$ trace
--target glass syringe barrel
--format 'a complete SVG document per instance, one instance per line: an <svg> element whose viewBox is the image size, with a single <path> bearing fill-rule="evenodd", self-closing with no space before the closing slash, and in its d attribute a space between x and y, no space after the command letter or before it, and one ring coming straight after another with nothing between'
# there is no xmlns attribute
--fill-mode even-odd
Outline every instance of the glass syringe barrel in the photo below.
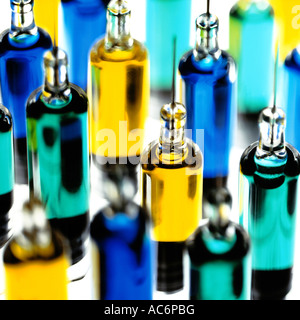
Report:
<svg viewBox="0 0 300 320"><path fill-rule="evenodd" d="M118 162L119 157L126 159L132 157L139 158L143 144L150 92L149 87L149 68L148 53L145 47L139 42L130 36L130 23L131 10L126 1L111 1L108 7L107 20L107 31L106 36L95 44L91 50L90 59L90 76L88 90L91 107L89 111L90 121L91 152L95 160L94 164L101 166L106 160L111 158Z"/></svg>
<svg viewBox="0 0 300 320"><path fill-rule="evenodd" d="M227 189L216 189L211 191L208 195L204 205L205 215L209 218L202 223L188 240L187 244L190 260L190 299L195 300L245 300L250 298L250 281L251 277L250 254L250 243L249 236L241 226L229 220L232 199Z"/></svg>
<svg viewBox="0 0 300 320"><path fill-rule="evenodd" d="M196 228L202 215L201 203L202 193L202 154L198 146L189 139L185 137L184 125L186 120L186 114L184 106L178 103L164 105L161 110L161 133L159 141L151 143L144 151L141 158L142 172L142 200L143 206L152 214L153 228L153 239L157 241L176 242L185 241L188 237Z"/></svg>
<svg viewBox="0 0 300 320"><path fill-rule="evenodd" d="M138 190L137 178L136 173L131 171L131 168L126 165L120 165L107 165L104 169L103 182L104 196L108 203L106 207L100 209L93 218L90 229L92 243L94 284L95 298L103 300L152 300L152 261L151 256L152 250L149 235L149 230L148 225L149 221L147 212L138 205L132 201Z"/></svg>
<svg viewBox="0 0 300 320"><path fill-rule="evenodd" d="M274 35L275 31L274 20L274 13L272 7L264 0L255 1L251 0L239 0L232 8L230 12L230 46L229 51L237 63L238 73L238 111L245 114L258 114L263 108L269 104L272 92L274 56Z"/></svg>
<svg viewBox="0 0 300 320"><path fill-rule="evenodd" d="M33 9L33 1L17 1L11 0L12 18L11 29L3 32L0 38L0 68L2 103L9 109L12 115L14 124L13 130L14 142L15 178L17 183L27 184L28 179L27 174L26 128L26 102L31 92L43 84L43 56L46 50L49 50L52 46L51 38L44 30L37 28L34 22Z"/></svg>
<svg viewBox="0 0 300 320"><path fill-rule="evenodd" d="M5 298L8 300L66 300L68 296L67 280L67 268L69 264L68 254L66 250L65 243L60 236L50 228L45 215L44 208L40 202L33 198L23 204L22 211L22 228L20 232L16 233L6 246L4 251L3 258L5 277Z"/></svg>
<svg viewBox="0 0 300 320"><path fill-rule="evenodd" d="M286 136L288 141L298 150L300 149L300 136L298 128L298 123L300 108L299 109L300 103L300 47L297 47L288 55L284 63L284 77L285 83L283 92L284 100L284 104L286 107L288 125L286 129Z"/></svg>
<svg viewBox="0 0 300 320"><path fill-rule="evenodd" d="M157 244L157 290L167 292L177 291L183 288L183 260L184 242L196 229L202 216L202 183L203 161L202 154L198 146L185 137L184 127L186 119L186 112L184 106L178 103L171 103L163 106L161 110L161 132L159 140L152 143L145 149L141 157L142 173L142 206L151 214L152 222L152 238Z"/></svg>
<svg viewBox="0 0 300 320"><path fill-rule="evenodd" d="M89 51L96 40L104 36L106 29L106 8L109 1L107 0L88 0L78 0L76 1L62 1L61 7L62 17L61 32L60 39L61 47L67 52L70 61L69 76L71 82L87 91Z"/></svg>
<svg viewBox="0 0 300 320"><path fill-rule="evenodd" d="M297 201L297 195L300 167L300 156L297 150L284 141L284 115L279 109L274 113L270 108L266 108L261 115L261 130L260 141L253 144L246 149L241 158L240 165L240 222L249 233L252 244L252 299L282 299L290 291L292 278L292 269L294 261L294 254Z"/></svg>
<svg viewBox="0 0 300 320"><path fill-rule="evenodd" d="M283 0L269 0L270 3L274 10L275 15L275 19L277 30L278 35L280 43L280 60L282 63L287 56L295 47L299 45L300 30L299 3L297 0L281 1Z"/></svg>
<svg viewBox="0 0 300 320"><path fill-rule="evenodd" d="M151 66L151 71L150 75L151 79L151 88L155 90L171 90L172 84L172 59L170 59L170 53L172 50L174 36L176 37L177 41L176 67L178 65L180 58L186 51L190 49L190 32L191 20L192 0L146 0L146 45L149 51L150 62Z"/></svg>
<svg viewBox="0 0 300 320"><path fill-rule="evenodd" d="M12 131L13 125L12 118L9 110L2 105L0 105L0 149L2 154L0 158L1 177L0 186L0 247L2 247L6 241L8 237L9 229L8 222L9 224L9 212L12 207L13 203L14 175L13 140L13 135Z"/></svg>
<svg viewBox="0 0 300 320"><path fill-rule="evenodd" d="M130 217L127 212L115 212L112 217L106 215L107 208L98 212L91 224L91 236L95 245L94 252L94 288L97 299L106 300L152 300L152 292L151 247L149 238L146 232L146 216L144 210L136 206L132 206L131 213L134 213L134 217ZM100 282L95 280L99 278Z"/></svg>
<svg viewBox="0 0 300 320"><path fill-rule="evenodd" d="M28 100L27 109L28 149L30 187L31 193L40 197L46 205L46 213L51 225L59 230L70 242L72 253L72 263L74 264L83 258L85 254L85 246L88 235L89 213L89 192L90 188L89 181L88 138L88 101L84 90L68 82L67 65L67 55L61 50L56 48L46 53L45 58L45 85L34 91Z"/></svg>
<svg viewBox="0 0 300 320"><path fill-rule="evenodd" d="M49 1L41 0L35 0L34 3L34 9L35 19L36 25L42 28L48 32L52 39L52 41L56 40L56 43L58 43L59 32L58 28L59 28L58 22L59 18L59 10L60 0L47 0Z"/></svg>
<svg viewBox="0 0 300 320"><path fill-rule="evenodd" d="M203 171L204 185L203 189L204 193L212 186L216 187L216 179L217 177L223 180L223 187L226 183L229 170L229 158L235 125L236 107L236 67L233 58L227 53L219 49L217 36L219 25L218 18L213 15L202 14L197 18L196 23L197 38L195 48L186 53L181 59L178 68L180 75L182 100L187 109L187 121L186 128L192 130L192 139L200 145L199 133L204 129L204 167Z"/></svg>

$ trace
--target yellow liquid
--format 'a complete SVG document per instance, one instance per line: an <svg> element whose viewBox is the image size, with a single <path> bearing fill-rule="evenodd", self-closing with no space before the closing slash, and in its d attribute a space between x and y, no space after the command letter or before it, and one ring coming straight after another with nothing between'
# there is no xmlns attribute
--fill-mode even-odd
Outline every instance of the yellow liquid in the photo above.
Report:
<svg viewBox="0 0 300 320"><path fill-rule="evenodd" d="M53 41L55 35L56 43L58 42L58 13L60 0L35 0L34 3L34 12L35 22L38 27L40 27L48 32L52 39Z"/></svg>
<svg viewBox="0 0 300 320"><path fill-rule="evenodd" d="M139 156L143 146L145 125L148 114L148 108L150 92L148 55L144 46L135 40L131 50L125 51L118 50L110 53L105 50L103 39L92 48L90 58L90 70L88 90L90 105L90 149L93 155L112 158Z"/></svg>
<svg viewBox="0 0 300 320"><path fill-rule="evenodd" d="M5 276L5 296L7 300L67 300L68 295L67 292L67 273L68 261L65 256L62 255L52 260L37 260L22 262L14 264L4 264Z"/></svg>
<svg viewBox="0 0 300 320"><path fill-rule="evenodd" d="M280 60L284 61L290 51L297 47L300 43L300 2L297 0L290 0L286 1L280 0L269 0L269 1L273 8L275 13L275 18L279 40L280 50Z"/></svg>
<svg viewBox="0 0 300 320"><path fill-rule="evenodd" d="M159 159L160 158L156 155L157 143L153 148L143 154L141 159L142 167L142 179L141 183L142 191L142 206L148 210L152 218L152 236L153 240L163 242L178 242L185 241L195 230L198 226L202 215L202 196L203 174L202 156L200 152L195 153L195 151L191 144L188 144L186 157L179 164L178 161L167 163ZM193 165L189 165L191 158L196 160ZM151 160L151 153L153 155Z"/></svg>

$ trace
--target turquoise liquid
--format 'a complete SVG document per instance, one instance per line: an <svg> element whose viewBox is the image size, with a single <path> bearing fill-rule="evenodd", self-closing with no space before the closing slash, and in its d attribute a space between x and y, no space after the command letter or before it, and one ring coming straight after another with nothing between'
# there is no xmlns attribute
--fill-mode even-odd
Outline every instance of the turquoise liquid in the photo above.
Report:
<svg viewBox="0 0 300 320"><path fill-rule="evenodd" d="M241 160L240 195L240 222L248 232L250 236L252 244L252 268L253 272L271 272L276 271L289 272L293 266L294 256L295 234L297 203L297 193L300 163L299 153L288 144L287 149L288 159L281 166L273 165L263 160L258 161L254 160L257 143L249 147L244 153ZM273 293L275 297L277 293L283 295L289 291L290 283L280 283L279 276L276 283L283 287L274 288ZM274 285L275 278L264 286L264 290L268 291L268 285ZM257 291L256 286L260 284L254 284L253 290Z"/></svg>
<svg viewBox="0 0 300 320"><path fill-rule="evenodd" d="M9 235L9 219L10 221L9 213L12 207L13 203L14 176L13 139L13 124L11 115L9 111L4 107L0 106L0 149L2 153L0 159L1 178L0 179L0 247L1 249L8 239Z"/></svg>
<svg viewBox="0 0 300 320"><path fill-rule="evenodd" d="M83 90L71 84L71 100L65 104L51 105L44 103L41 97L41 89L34 91L30 97L27 106L28 161L28 170L30 191L42 200L46 207L46 214L52 226L57 229L69 240L72 257L72 263L75 263L84 256L84 243L88 237L89 217L89 171L87 113L87 99Z"/></svg>
<svg viewBox="0 0 300 320"><path fill-rule="evenodd" d="M300 56L299 52L296 48L286 59L283 67L284 71L284 80L285 84L283 92L284 100L283 104L286 108L286 116L287 120L286 135L287 140L298 150L300 149L300 136L298 128L298 119L300 119Z"/></svg>
<svg viewBox="0 0 300 320"><path fill-rule="evenodd" d="M250 243L249 238L245 231L239 226L231 222L219 233L209 222L198 228L195 234L195 239L188 241L188 246L191 263L191 291L190 296L192 300L246 300L250 298L250 277L251 279L249 252Z"/></svg>
<svg viewBox="0 0 300 320"><path fill-rule="evenodd" d="M87 101L78 94L73 87L71 101L66 105L56 108L50 107L43 103L41 99L40 92L36 92L30 97L27 109L28 149L28 156L30 159L29 177L30 185L35 193L40 189L42 200L47 204L46 211L48 219L73 217L88 211L89 179L88 147L87 110ZM35 102L35 95L39 96Z"/></svg>
<svg viewBox="0 0 300 320"><path fill-rule="evenodd" d="M257 5L253 3L245 10L241 8L238 3L231 9L230 16L230 52L237 63L238 69L238 110L242 113L258 113L264 108L268 106L273 92L274 57L273 48L274 24L274 16L273 9L269 6L261 8Z"/></svg>
<svg viewBox="0 0 300 320"><path fill-rule="evenodd" d="M1 176L0 185L0 195L2 195L12 191L14 187L14 177L13 146L12 129L6 132L2 132L0 127L0 149L2 153L1 157L0 158L0 167L2 172Z"/></svg>
<svg viewBox="0 0 300 320"><path fill-rule="evenodd" d="M178 66L181 56L190 49L191 6L192 0L146 0L146 47L148 48L151 68L150 77L151 88L155 90L170 90L172 85L173 60L172 57L174 36L176 39L176 66Z"/></svg>
<svg viewBox="0 0 300 320"><path fill-rule="evenodd" d="M286 177L285 181L279 188L267 190L256 184L255 186L254 177L247 179L253 191L249 200L249 211L251 212L249 224L249 231L253 244L253 261L252 265L254 269L261 270L283 269L291 267L293 264L295 228L295 216L294 208L290 208L294 203L289 204L287 201L289 197L295 196L295 185L298 179Z"/></svg>

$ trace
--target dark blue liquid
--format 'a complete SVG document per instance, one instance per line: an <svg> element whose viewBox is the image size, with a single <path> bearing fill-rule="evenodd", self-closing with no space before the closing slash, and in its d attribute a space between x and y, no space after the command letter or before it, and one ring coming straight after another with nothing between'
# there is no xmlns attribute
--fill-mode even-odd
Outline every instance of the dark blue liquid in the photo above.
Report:
<svg viewBox="0 0 300 320"><path fill-rule="evenodd" d="M91 236L95 243L100 257L100 270L96 268L95 272L99 275L100 281L100 288L94 288L100 290L101 300L152 300L152 281L150 239L146 233L145 214L139 207L136 207L137 213L136 218L131 218L123 213L117 213L112 217L108 218L102 211L95 216L91 224Z"/></svg>
<svg viewBox="0 0 300 320"><path fill-rule="evenodd" d="M2 102L10 111L12 115L14 125L13 130L15 149L16 175L16 182L27 183L26 139L26 102L30 94L37 88L42 85L44 80L43 63L43 54L52 47L52 42L50 37L46 32L39 28L37 36L29 36L21 45L9 39L9 30L3 32L0 38L0 73Z"/></svg>
<svg viewBox="0 0 300 320"><path fill-rule="evenodd" d="M62 2L63 25L62 28L62 47L67 53L69 57L69 78L71 82L86 90L87 88L88 71L89 51L95 41L104 36L106 29L106 6L108 1L96 0L87 0L83 1L77 0L71 0L73 1Z"/></svg>
<svg viewBox="0 0 300 320"><path fill-rule="evenodd" d="M235 64L232 58L224 51L218 60L213 60L209 57L197 62L191 50L183 56L180 62L179 67L183 87L182 98L187 110L187 120L186 129L192 129L192 138L202 149L204 156L204 179L213 179L217 177L227 177L229 168L229 157L232 141L234 122L236 111L236 85ZM204 148L201 142L201 132L197 129L204 129Z"/></svg>
<svg viewBox="0 0 300 320"><path fill-rule="evenodd" d="M11 115L7 109L0 106L0 149L2 153L0 160L0 168L1 172L0 185L0 248L5 244L8 238L9 228L8 224L9 222L9 211L11 210L13 203L14 174L13 153L13 147L12 130L13 124Z"/></svg>
<svg viewBox="0 0 300 320"><path fill-rule="evenodd" d="M296 48L285 60L284 69L285 84L284 93L284 104L286 108L286 116L287 120L286 133L286 138L298 151L300 148L300 134L298 128L298 120L300 116L300 56L299 52Z"/></svg>
<svg viewBox="0 0 300 320"><path fill-rule="evenodd" d="M240 168L240 222L250 235L252 246L251 252L252 268L252 299L283 299L291 288L292 272L294 261L295 231L296 227L297 199L299 178L300 162L300 156L297 150L286 143L287 159L282 165L272 166L272 162L265 159L257 160L255 154L258 143L256 142L247 148L241 157Z"/></svg>

